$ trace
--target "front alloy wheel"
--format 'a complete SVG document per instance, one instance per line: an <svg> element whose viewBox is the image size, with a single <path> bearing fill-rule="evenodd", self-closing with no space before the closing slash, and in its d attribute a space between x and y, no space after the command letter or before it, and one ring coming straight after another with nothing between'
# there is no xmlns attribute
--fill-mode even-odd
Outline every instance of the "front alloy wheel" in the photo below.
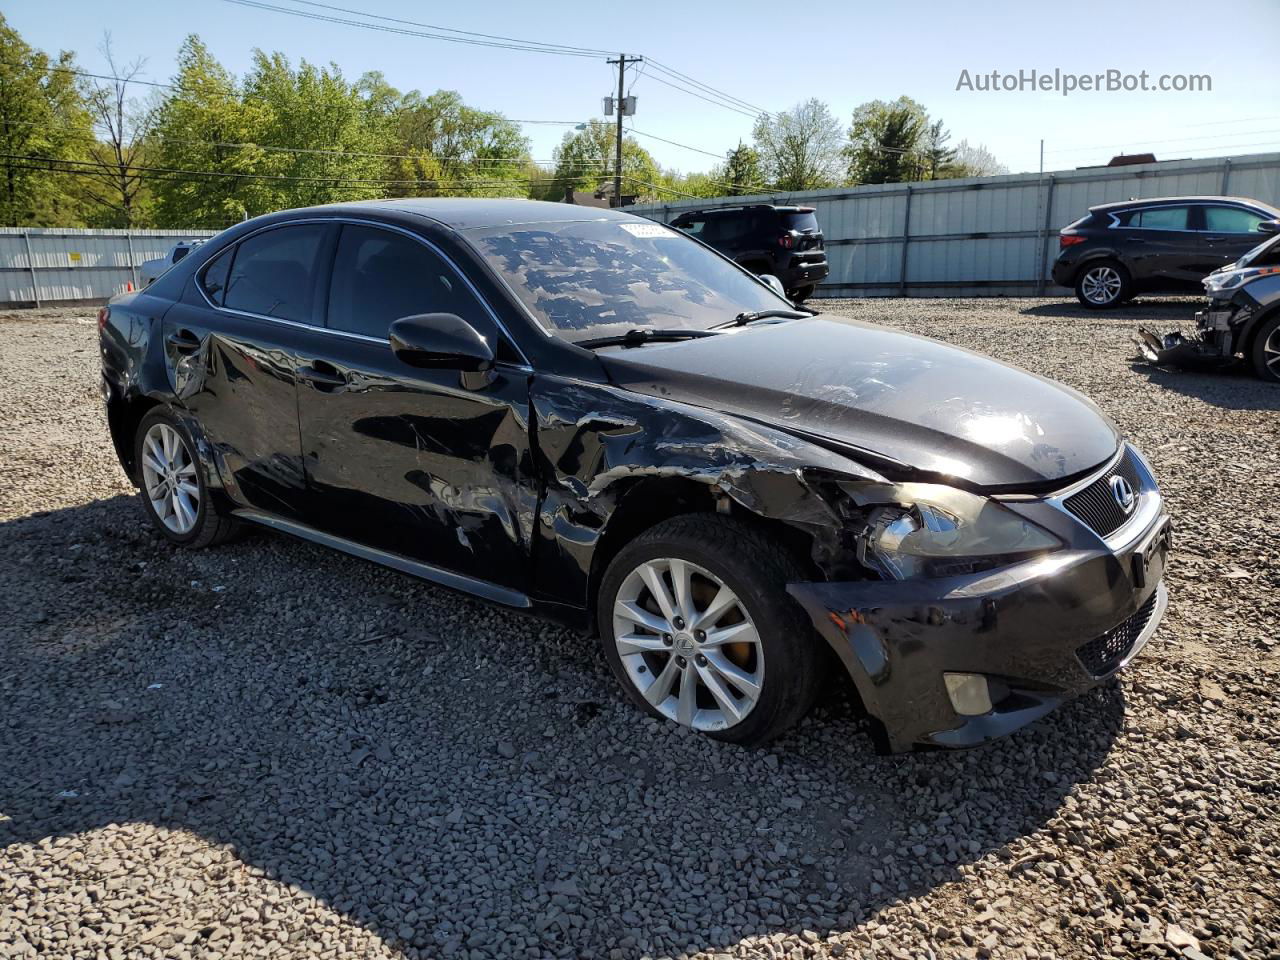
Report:
<svg viewBox="0 0 1280 960"><path fill-rule="evenodd" d="M764 656L756 626L736 594L720 578L698 565L676 558L658 558L641 563L624 579L614 603L613 634L618 655L630 681L652 707L668 719L701 732L724 730L744 720L756 706L764 678Z"/></svg>
<svg viewBox="0 0 1280 960"><path fill-rule="evenodd" d="M677 516L658 523L619 550L604 573L597 596L597 624L604 656L631 700L647 713L718 739L746 745L764 744L794 725L814 703L821 681L821 643L806 615L786 591L787 584L806 579L806 573L767 527L720 514L697 513Z"/></svg>

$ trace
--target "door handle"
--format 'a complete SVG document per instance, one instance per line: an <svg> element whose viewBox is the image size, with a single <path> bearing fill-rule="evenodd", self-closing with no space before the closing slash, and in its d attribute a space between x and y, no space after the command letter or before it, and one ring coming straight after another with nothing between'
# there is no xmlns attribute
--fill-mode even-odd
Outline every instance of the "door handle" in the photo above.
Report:
<svg viewBox="0 0 1280 960"><path fill-rule="evenodd" d="M1211 236L1209 237L1205 237L1206 242L1213 243L1222 242L1227 238L1220 236Z"/></svg>
<svg viewBox="0 0 1280 960"><path fill-rule="evenodd" d="M169 334L166 338L167 343L180 351L191 351L198 350L201 346L201 339L187 329L180 329Z"/></svg>
<svg viewBox="0 0 1280 960"><path fill-rule="evenodd" d="M1144 244L1147 242L1146 238L1136 237L1131 237L1133 238L1128 238L1127 242L1131 244Z"/></svg>
<svg viewBox="0 0 1280 960"><path fill-rule="evenodd" d="M301 379L312 383L318 389L324 389L333 390L347 386L347 378L330 365L321 361L316 361L312 364L296 368L296 375Z"/></svg>

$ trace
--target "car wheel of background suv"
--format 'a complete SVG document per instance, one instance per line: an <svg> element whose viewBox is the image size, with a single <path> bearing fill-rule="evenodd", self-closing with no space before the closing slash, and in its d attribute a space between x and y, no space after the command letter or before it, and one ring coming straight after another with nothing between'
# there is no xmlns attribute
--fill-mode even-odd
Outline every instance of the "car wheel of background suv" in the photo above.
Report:
<svg viewBox="0 0 1280 960"><path fill-rule="evenodd" d="M798 722L813 705L822 679L820 640L797 603L786 593L786 584L804 578L803 572L778 544L744 523L718 514L686 514L658 523L622 549L609 565L598 593L598 626L605 657L630 698L644 711L725 741L754 746L768 742Z"/></svg>
<svg viewBox="0 0 1280 960"><path fill-rule="evenodd" d="M816 288L816 284L809 284L788 292L788 296L794 303L798 304L802 303L810 297L814 292Z"/></svg>
<svg viewBox="0 0 1280 960"><path fill-rule="evenodd" d="M1082 304L1091 309L1105 309L1123 302L1132 296L1132 282L1128 270L1121 264L1113 260L1092 261L1082 266L1076 277L1075 290L1077 297Z"/></svg>
<svg viewBox="0 0 1280 960"><path fill-rule="evenodd" d="M134 456L144 509L159 533L172 543L190 547L202 547L226 541L237 532L239 525L234 518L223 515L210 498L202 465L195 453L195 445L186 428L166 410L158 407L147 413L142 419L136 432Z"/></svg>

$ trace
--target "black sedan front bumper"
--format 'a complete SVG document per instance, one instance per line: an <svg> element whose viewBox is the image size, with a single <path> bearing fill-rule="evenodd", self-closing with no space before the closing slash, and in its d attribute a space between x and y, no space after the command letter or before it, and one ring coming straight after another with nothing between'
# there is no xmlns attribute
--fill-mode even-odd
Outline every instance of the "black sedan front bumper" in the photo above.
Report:
<svg viewBox="0 0 1280 960"><path fill-rule="evenodd" d="M894 753L920 746L969 747L1005 735L1049 713L1060 704L1101 683L1127 665L1155 631L1167 604L1162 578L1170 537L1170 523L1155 493L1155 501L1119 540L1080 535L1065 549L1042 558L996 571L945 579L891 582L795 583L788 587L849 671L870 714L881 723L885 740L877 746ZM977 716L958 713L943 679L948 673L980 675L988 680L992 709Z"/></svg>

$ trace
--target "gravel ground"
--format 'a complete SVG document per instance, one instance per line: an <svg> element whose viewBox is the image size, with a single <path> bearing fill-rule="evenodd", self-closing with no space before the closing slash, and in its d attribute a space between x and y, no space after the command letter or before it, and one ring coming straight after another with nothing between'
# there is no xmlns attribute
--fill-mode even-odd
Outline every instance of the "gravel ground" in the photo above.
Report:
<svg viewBox="0 0 1280 960"><path fill-rule="evenodd" d="M309 545L266 534L203 553L174 552L150 532L111 451L97 393L96 333L89 309L0 315L0 957L471 957L812 956L915 957L1280 957L1278 618L1280 614L1280 389L1244 377L1157 373L1131 365L1134 320L1187 326L1193 302L1136 305L1100 318L1055 300L830 301L824 307L972 347L1073 385L1095 399L1152 458L1178 526L1169 575L1171 606L1163 627L1129 674L1017 735L978 751L874 757L864 725L839 695L768 751L733 749L649 720L625 704L592 644L573 634Z"/></svg>

